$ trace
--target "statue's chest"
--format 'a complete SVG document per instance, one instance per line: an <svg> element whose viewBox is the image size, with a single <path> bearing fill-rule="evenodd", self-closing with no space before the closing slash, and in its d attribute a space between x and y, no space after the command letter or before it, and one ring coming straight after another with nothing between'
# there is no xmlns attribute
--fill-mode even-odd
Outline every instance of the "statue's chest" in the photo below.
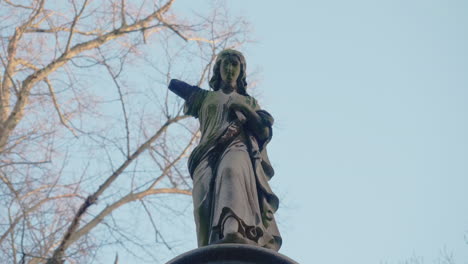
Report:
<svg viewBox="0 0 468 264"><path fill-rule="evenodd" d="M228 106L234 95L232 94L227 94L216 92L211 93L205 100L203 106L203 115L208 119L216 119L219 121L226 120L228 113Z"/></svg>

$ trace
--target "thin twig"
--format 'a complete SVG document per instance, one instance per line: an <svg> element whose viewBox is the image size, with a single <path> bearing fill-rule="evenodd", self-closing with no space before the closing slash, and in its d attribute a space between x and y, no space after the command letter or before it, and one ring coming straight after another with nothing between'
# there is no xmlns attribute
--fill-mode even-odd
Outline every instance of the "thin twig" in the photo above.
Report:
<svg viewBox="0 0 468 264"><path fill-rule="evenodd" d="M47 85L51 96L54 107L59 118L61 124L67 128L75 137L76 138L78 138L78 136L74 129L66 123L68 123L67 117L66 119L65 115L64 117L60 110L60 107L56 98L54 90L52 84L48 78L45 78L44 81Z"/></svg>

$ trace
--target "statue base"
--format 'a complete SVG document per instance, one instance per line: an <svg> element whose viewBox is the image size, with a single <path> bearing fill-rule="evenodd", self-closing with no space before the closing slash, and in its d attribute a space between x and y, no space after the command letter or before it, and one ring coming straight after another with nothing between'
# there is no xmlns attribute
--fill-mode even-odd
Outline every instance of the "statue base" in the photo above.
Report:
<svg viewBox="0 0 468 264"><path fill-rule="evenodd" d="M256 246L241 244L220 244L216 245L211 245L195 249L181 255L180 255L165 264L273 264L298 264L298 263L283 255L275 251Z"/></svg>

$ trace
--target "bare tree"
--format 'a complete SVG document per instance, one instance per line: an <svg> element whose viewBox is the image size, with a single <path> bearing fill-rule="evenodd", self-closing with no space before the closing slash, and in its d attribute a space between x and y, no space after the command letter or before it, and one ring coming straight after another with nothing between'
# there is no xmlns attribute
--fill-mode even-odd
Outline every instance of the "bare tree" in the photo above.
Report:
<svg viewBox="0 0 468 264"><path fill-rule="evenodd" d="M402 261L397 262L397 263L402 264L422 264L426 263L441 264L453 264L457 263L454 258L454 254L445 247L441 249L437 258L431 261L427 261L424 257L414 254L414 255ZM386 261L384 262L381 262L381 264L387 264L391 262Z"/></svg>
<svg viewBox="0 0 468 264"><path fill-rule="evenodd" d="M220 3L204 4L194 12L178 7L175 0L154 1L140 0L24 0L20 1L0 0L0 206L0 263L87 263L100 257L99 253L104 247L117 245L142 261L153 261L157 259L156 249L172 248L158 225L162 215L171 210L174 194L191 195L191 185L186 168L187 154L198 138L197 127L183 115L182 102L168 94L166 87L171 78L178 77L202 85L208 80L215 55L222 49L242 45L246 40L248 25L243 19L230 17L225 7ZM131 219L154 233L154 240L149 242L127 223ZM124 206L132 212L132 216L117 213Z"/></svg>

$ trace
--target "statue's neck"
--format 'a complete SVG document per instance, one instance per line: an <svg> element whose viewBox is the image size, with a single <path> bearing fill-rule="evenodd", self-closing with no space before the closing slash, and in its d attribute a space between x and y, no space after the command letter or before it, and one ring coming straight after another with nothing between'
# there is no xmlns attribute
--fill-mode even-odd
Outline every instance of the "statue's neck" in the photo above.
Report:
<svg viewBox="0 0 468 264"><path fill-rule="evenodd" d="M237 91L237 85L234 83L228 83L223 81L221 86L220 89L223 93L228 94L233 93L231 92Z"/></svg>

